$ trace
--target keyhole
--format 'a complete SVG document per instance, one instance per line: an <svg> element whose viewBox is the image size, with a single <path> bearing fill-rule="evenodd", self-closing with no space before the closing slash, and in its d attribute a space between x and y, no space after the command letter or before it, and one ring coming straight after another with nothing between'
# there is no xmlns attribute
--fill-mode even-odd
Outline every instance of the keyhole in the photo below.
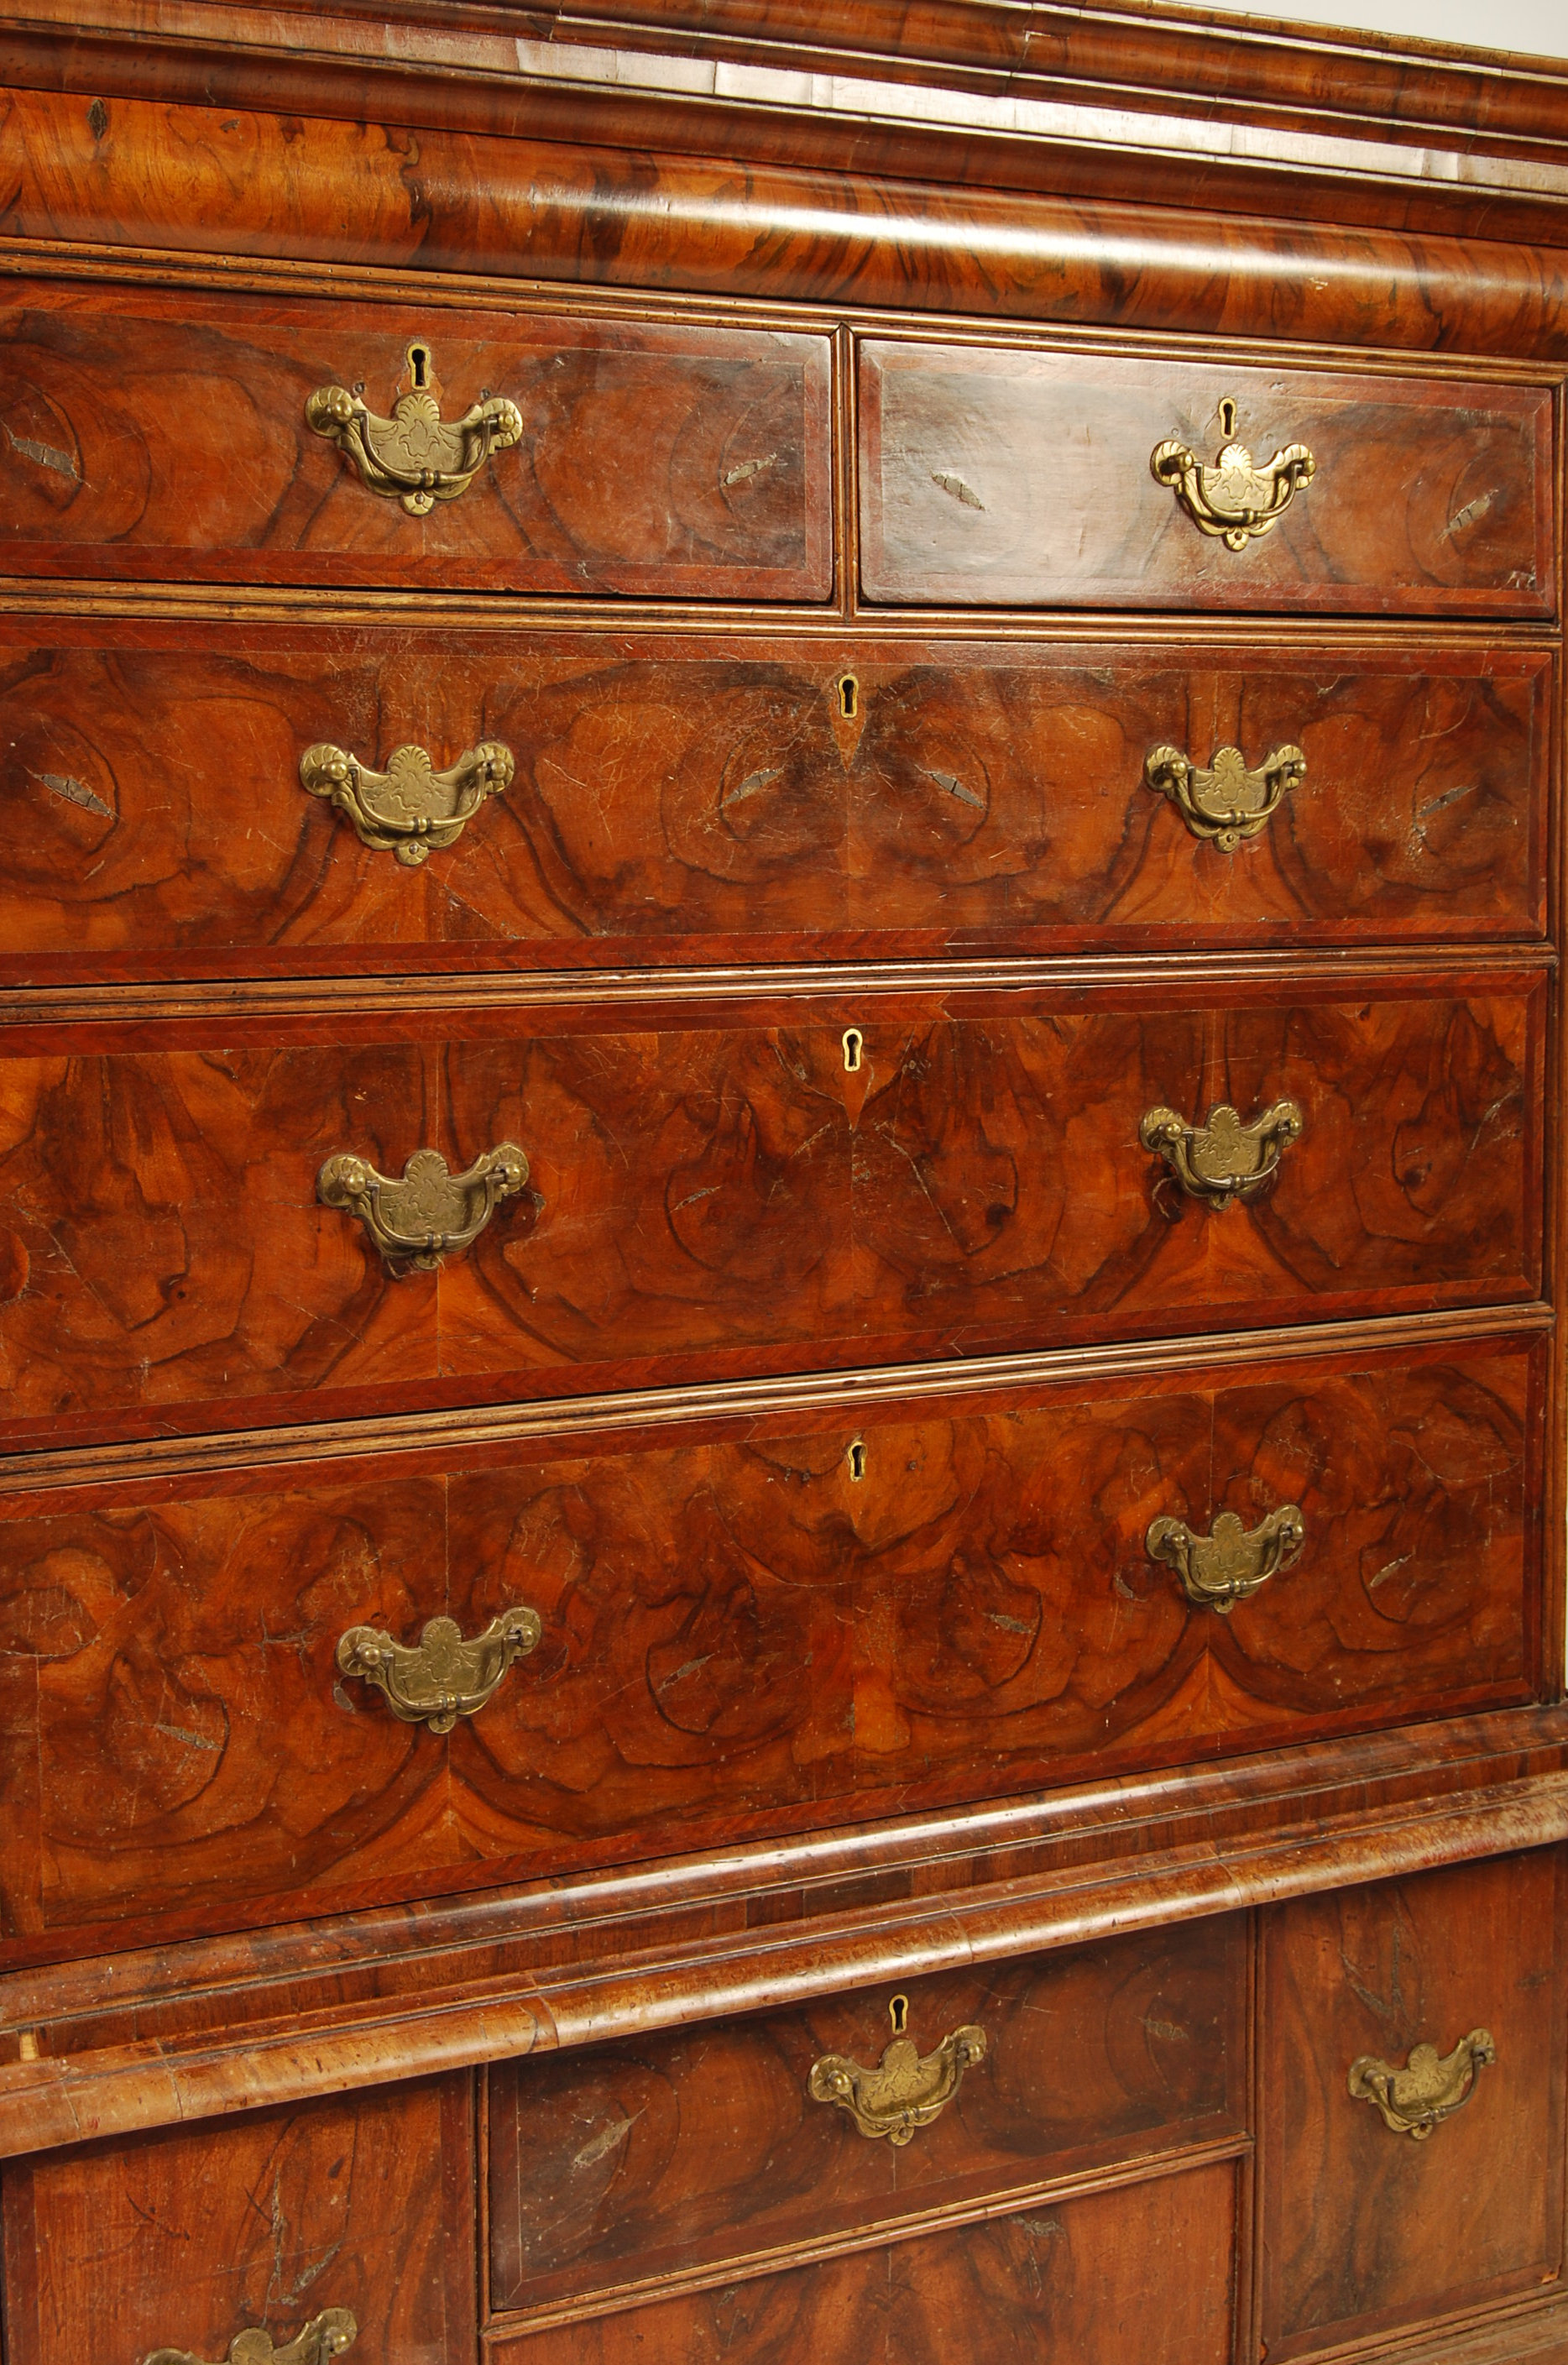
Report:
<svg viewBox="0 0 1568 2365"><path fill-rule="evenodd" d="M858 1483L864 1480L866 1475L866 1448L863 1440L857 1440L852 1441L847 1450L847 1459L851 1481Z"/></svg>
<svg viewBox="0 0 1568 2365"><path fill-rule="evenodd" d="M837 686L843 719L856 719L857 714L858 685L857 678L852 674L846 674L839 681Z"/></svg>
<svg viewBox="0 0 1568 2365"><path fill-rule="evenodd" d="M430 351L424 344L415 342L409 347L407 357L411 374L412 387L415 391L428 390L429 379Z"/></svg>
<svg viewBox="0 0 1568 2365"><path fill-rule="evenodd" d="M1224 398L1220 405L1220 413L1222 435L1227 441L1234 436L1237 420L1237 405L1231 398Z"/></svg>
<svg viewBox="0 0 1568 2365"><path fill-rule="evenodd" d="M845 1072L852 1074L860 1070L864 1038L860 1030L852 1026L845 1031L842 1039Z"/></svg>
<svg viewBox="0 0 1568 2365"><path fill-rule="evenodd" d="M894 1996L890 2000L889 2012L892 2032L895 2037L902 2037L906 2034L908 2014L908 1998L901 1993Z"/></svg>

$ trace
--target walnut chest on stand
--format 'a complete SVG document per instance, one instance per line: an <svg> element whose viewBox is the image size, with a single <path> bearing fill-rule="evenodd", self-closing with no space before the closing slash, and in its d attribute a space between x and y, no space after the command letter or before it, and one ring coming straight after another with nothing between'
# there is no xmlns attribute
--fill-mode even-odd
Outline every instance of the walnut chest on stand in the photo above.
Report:
<svg viewBox="0 0 1568 2365"><path fill-rule="evenodd" d="M1562 391L1568 370L1568 71L1162 12L944 0L675 0L641 19L624 4L35 0L0 25L0 2201L6 2365L1564 2365L1565 1907L1561 1110Z"/></svg>

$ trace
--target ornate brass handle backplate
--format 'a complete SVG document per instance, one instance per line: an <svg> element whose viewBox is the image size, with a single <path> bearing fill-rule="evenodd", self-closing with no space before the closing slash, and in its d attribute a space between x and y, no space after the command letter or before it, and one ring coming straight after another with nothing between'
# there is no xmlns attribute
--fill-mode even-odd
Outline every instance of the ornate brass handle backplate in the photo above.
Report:
<svg viewBox="0 0 1568 2365"><path fill-rule="evenodd" d="M921 2057L913 2041L902 2034L902 1998L892 2007L896 2034L875 2068L867 2068L845 2057L831 2055L820 2057L811 2069L807 2088L812 2100L835 2105L849 2113L863 2136L887 2140L897 2148L908 2145L916 2130L933 2123L958 2090L966 2069L985 2057L989 2044L983 2028L969 2023L946 2036L931 2054Z"/></svg>
<svg viewBox="0 0 1568 2365"><path fill-rule="evenodd" d="M1149 463L1155 480L1169 487L1204 535L1220 538L1231 551L1244 550L1249 539L1268 533L1290 503L1297 488L1311 482L1316 468L1316 457L1305 443L1293 443L1277 452L1270 461L1259 467L1247 445L1227 440L1213 465L1201 464L1188 447L1173 439L1157 444ZM1227 399L1221 407L1223 431L1228 440L1235 426L1235 404Z"/></svg>
<svg viewBox="0 0 1568 2365"><path fill-rule="evenodd" d="M1305 1523L1299 1507L1290 1503L1271 1513L1253 1530L1245 1530L1238 1515L1224 1511L1215 1518L1209 1538L1203 1537L1171 1516L1156 1519L1148 1529L1145 1546L1149 1557L1172 1568L1189 1602L1227 1615L1236 1602L1254 1596L1268 1580L1295 1561L1305 1541Z"/></svg>
<svg viewBox="0 0 1568 2365"><path fill-rule="evenodd" d="M1481 2027L1461 2039L1450 2055L1440 2058L1430 2043L1414 2046L1403 2069L1374 2057L1359 2057L1350 2067L1348 2083L1350 2095L1373 2104L1391 2131L1422 2142L1469 2100L1480 2069L1495 2062L1497 2053L1490 2032Z"/></svg>
<svg viewBox="0 0 1568 2365"><path fill-rule="evenodd" d="M1197 767L1180 749L1168 745L1153 748L1145 759L1147 785L1174 802L1192 834L1228 854L1264 829L1286 792L1298 789L1305 778L1306 761L1302 749L1291 745L1273 751L1257 769L1248 769L1241 750L1230 745L1218 748L1208 769Z"/></svg>
<svg viewBox="0 0 1568 2365"><path fill-rule="evenodd" d="M1164 1160L1184 1193L1219 1210L1235 1199L1250 1202L1271 1185L1285 1149L1301 1136L1305 1123L1299 1104L1287 1099L1279 1101L1245 1125L1234 1106L1220 1104L1202 1126L1190 1123L1171 1109L1163 1105L1150 1108L1140 1120L1139 1139L1145 1149Z"/></svg>
<svg viewBox="0 0 1568 2365"><path fill-rule="evenodd" d="M395 1715L403 1722L426 1724L437 1735L451 1731L459 1717L474 1717L489 1700L514 1660L533 1651L541 1637L542 1620L533 1609L521 1606L498 1615L478 1634L465 1642L456 1622L443 1615L427 1621L418 1645L400 1644L387 1632L366 1626L353 1627L341 1637L336 1654L340 1671L375 1685L383 1692Z"/></svg>
<svg viewBox="0 0 1568 2365"><path fill-rule="evenodd" d="M436 1270L444 1256L468 1248L488 1223L498 1205L524 1188L530 1171L527 1156L514 1144L503 1143L484 1153L464 1172L453 1176L443 1157L432 1149L422 1149L409 1158L400 1180L387 1177L354 1153L338 1153L325 1160L318 1178L318 1194L323 1203L358 1216L394 1273Z"/></svg>
<svg viewBox="0 0 1568 2365"><path fill-rule="evenodd" d="M514 776L514 758L505 745L486 742L467 750L448 770L435 771L426 749L411 744L395 748L384 771L375 771L342 747L325 742L308 748L299 762L301 782L309 794L328 801L349 819L363 843L375 850L391 850L406 867L422 866L431 849L449 846L486 800L505 790Z"/></svg>
<svg viewBox="0 0 1568 2365"><path fill-rule="evenodd" d="M331 2308L312 2318L287 2346L275 2348L271 2336L263 2329L251 2326L234 2337L228 2352L229 2365L322 2365L349 2348L358 2336L356 2317L347 2309ZM203 2365L192 2352L173 2348L156 2349L144 2359L144 2365Z"/></svg>
<svg viewBox="0 0 1568 2365"><path fill-rule="evenodd" d="M485 396L459 420L443 423L436 398L427 383L429 349L416 343L408 350L413 386L397 399L390 420L370 411L359 393L330 383L307 398L305 418L313 431L335 443L372 492L398 499L409 513L421 516L437 502L458 499L492 454L517 444L524 434L521 412L508 398Z"/></svg>

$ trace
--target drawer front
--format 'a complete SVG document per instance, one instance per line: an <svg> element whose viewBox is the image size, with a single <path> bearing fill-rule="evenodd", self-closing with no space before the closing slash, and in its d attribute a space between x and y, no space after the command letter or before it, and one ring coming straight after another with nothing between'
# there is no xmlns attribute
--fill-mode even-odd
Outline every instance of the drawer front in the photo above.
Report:
<svg viewBox="0 0 1568 2365"><path fill-rule="evenodd" d="M17 1030L0 1075L0 1358L15 1438L94 1431L150 1408L183 1406L205 1421L286 1397L327 1411L469 1399L501 1382L523 1393L686 1377L699 1354L710 1377L1134 1334L1531 1296L1540 1279L1538 1134L1543 981L1494 972L1470 995L1453 980L1419 997L1384 979L1361 998L1316 1001L1287 986L1268 1004L1204 1009L1030 992L947 1002L755 1003L709 1025L551 1009L476 1014L462 1035L421 1045L372 1017L143 1026L125 1050L128 1029ZM353 1156L393 1184L431 1148L470 1182L442 1198L440 1229L485 1206L483 1161L511 1145L529 1161L471 1239L428 1271L383 1253L351 1206L317 1196L326 1161ZM1197 1158L1225 1179L1277 1160L1271 1190L1220 1204L1173 1171ZM1254 1133L1227 1143L1208 1117L1232 1103ZM412 1209L376 1236L394 1244L423 1225ZM1149 1126L1201 1128L1152 1152Z"/></svg>
<svg viewBox="0 0 1568 2365"><path fill-rule="evenodd" d="M510 2338L501 2334L487 2349L498 2365L896 2365L897 2359L963 2358L968 2365L1020 2365L1021 2359L1068 2359L1087 2365L1226 2365L1231 2356L1237 2206L1236 2169L1226 2162L1048 2207L1036 2208L655 2304Z"/></svg>
<svg viewBox="0 0 1568 2365"><path fill-rule="evenodd" d="M584 321L562 315L232 297L38 284L19 288L0 331L9 498L0 517L0 550L13 573L337 586L371 585L820 600L832 589L829 342L824 337ZM375 489L337 441L309 424L306 405L324 389L355 390L384 426L422 374L442 416L399 443L382 437L400 473L391 489ZM443 454L438 435L487 397L514 405L519 440L482 461L463 490L412 513L395 486L432 468L458 473L476 445Z"/></svg>
<svg viewBox="0 0 1568 2365"><path fill-rule="evenodd" d="M213 969L447 963L503 946L509 961L551 966L581 958L732 958L762 942L800 958L847 941L869 950L1189 944L1290 934L1292 941L1539 936L1544 925L1544 823L1553 666L1543 653L1256 649L1245 667L1218 645L1132 654L1124 647L726 640L246 626L75 624L0 628L0 685L8 720L0 778L9 857L0 886L0 940L11 975L119 973L199 956ZM454 808L463 790L429 790L395 844L301 783L307 751L332 745L375 775L409 745L443 772L487 742L508 749L513 777L422 862L413 822ZM1212 814L1247 808L1238 844L1220 844ZM1282 786L1292 750L1305 772ZM1230 748L1246 778L1215 762Z"/></svg>
<svg viewBox="0 0 1568 2365"><path fill-rule="evenodd" d="M398 2359L400 2365L453 2365L475 2353L472 2107L465 2079L389 2089L48 2156L33 2164L6 2165L4 2179L6 2356L11 2365L76 2365L84 2357L137 2359L164 2348L222 2359L237 2334L257 2326L281 2348L325 2310L346 2310L357 2328L351 2359Z"/></svg>
<svg viewBox="0 0 1568 2365"><path fill-rule="evenodd" d="M517 1877L534 1877L919 1808L980 1803L1085 1772L1125 1771L1529 1698L1536 1684L1545 1343L1506 1339L1343 1366L1316 1360L1042 1392L951 1418L905 1406L804 1431L781 1414L742 1440L583 1449L525 1440L428 1476L323 1467L278 1479L217 1477L173 1499L128 1481L67 1508L17 1494L0 1500L0 1669L6 1754L5 1924L14 1955L58 1950L59 1933L144 1924L152 1936ZM341 1638L363 1626L411 1647L442 1614L473 1638L520 1608L538 1614L539 1641L448 1735L398 1718L374 1682L342 1669ZM1153 1523L1176 1519L1203 1540L1227 1511L1255 1541L1243 1554L1259 1588L1222 1615L1149 1548ZM1268 1520L1295 1506L1303 1541L1270 1575Z"/></svg>
<svg viewBox="0 0 1568 2365"><path fill-rule="evenodd" d="M536 2312L597 2292L627 2290L807 2247L844 2247L928 2213L997 2197L1194 2142L1241 2136L1245 2126L1245 1924L1230 1917L1105 1945L914 1981L902 1990L834 1997L801 2010L592 2046L583 2052L498 2066L490 2075L490 2303L493 2313ZM941 2113L900 2145L863 2132L847 2111L812 2097L812 2068L827 2057L865 2069L859 2102L874 2128L882 2102L875 2076L897 2029L926 2058L958 2030L981 2029L985 2057L966 2065L943 2055L933 2072Z"/></svg>
<svg viewBox="0 0 1568 2365"><path fill-rule="evenodd" d="M1264 2332L1271 2359L1283 2359L1540 2287L1558 2275L1562 2266L1564 2025L1562 1852L1541 1851L1292 1904L1270 1918L1264 1936ZM1387 2125L1375 2102L1349 2090L1354 2065L1405 2072L1416 2046L1432 2046L1439 2060L1429 2088L1441 2116L1425 2137ZM1480 2031L1491 2036L1495 2061L1473 2068L1460 2042Z"/></svg>
<svg viewBox="0 0 1568 2365"><path fill-rule="evenodd" d="M1551 395L1546 387L1237 367L1222 357L1193 361L871 342L860 349L862 577L868 598L887 602L1546 615L1554 608ZM1205 528L1151 465L1160 446L1174 445L1211 471L1234 440L1265 473L1275 456L1305 446L1316 466L1268 528L1227 547L1221 521L1261 512L1265 492L1211 482Z"/></svg>

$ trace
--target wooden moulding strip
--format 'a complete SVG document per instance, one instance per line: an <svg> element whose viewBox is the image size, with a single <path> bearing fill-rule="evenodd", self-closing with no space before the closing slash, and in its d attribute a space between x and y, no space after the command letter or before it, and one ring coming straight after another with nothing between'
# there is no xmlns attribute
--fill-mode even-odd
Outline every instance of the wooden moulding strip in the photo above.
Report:
<svg viewBox="0 0 1568 2365"><path fill-rule="evenodd" d="M1219 161L1190 208L1091 190L1079 196L951 185L951 158L920 160L921 178L735 161L735 151L672 156L626 143L632 129L592 93L579 102L608 144L403 127L409 118L350 123L253 106L238 113L118 95L106 84L114 129L102 147L86 136L84 98L14 87L0 98L18 163L6 204L15 236L313 262L330 250L375 265L772 301L964 313L1208 334L1568 359L1568 291L1559 198L1484 185L1468 192L1476 219L1446 220L1457 186L1425 173L1385 188L1372 177L1341 174L1338 183L1369 219L1273 219L1279 172L1232 189L1252 211L1199 210L1236 165ZM1119 161L1138 181L1170 182L1169 161L1139 151ZM1048 162L1115 152L1055 141ZM1432 205L1441 219L1406 228L1402 219Z"/></svg>
<svg viewBox="0 0 1568 2365"><path fill-rule="evenodd" d="M330 2008L247 2028L238 2038L203 2034L179 2043L134 2042L51 2059L46 2053L0 2068L0 2158L528 2055L804 2001L847 1985L893 1980L1282 1900L1331 1887L1384 1879L1568 1839L1568 1771L1555 1771L1389 1818L1288 1829L1240 1849L1193 1847L1166 1851L1105 1878L1074 1869L1038 1881L979 1888L965 1897L828 1916L777 1936L761 1932L542 1978L480 1982L446 1999L403 2010L382 2001Z"/></svg>

